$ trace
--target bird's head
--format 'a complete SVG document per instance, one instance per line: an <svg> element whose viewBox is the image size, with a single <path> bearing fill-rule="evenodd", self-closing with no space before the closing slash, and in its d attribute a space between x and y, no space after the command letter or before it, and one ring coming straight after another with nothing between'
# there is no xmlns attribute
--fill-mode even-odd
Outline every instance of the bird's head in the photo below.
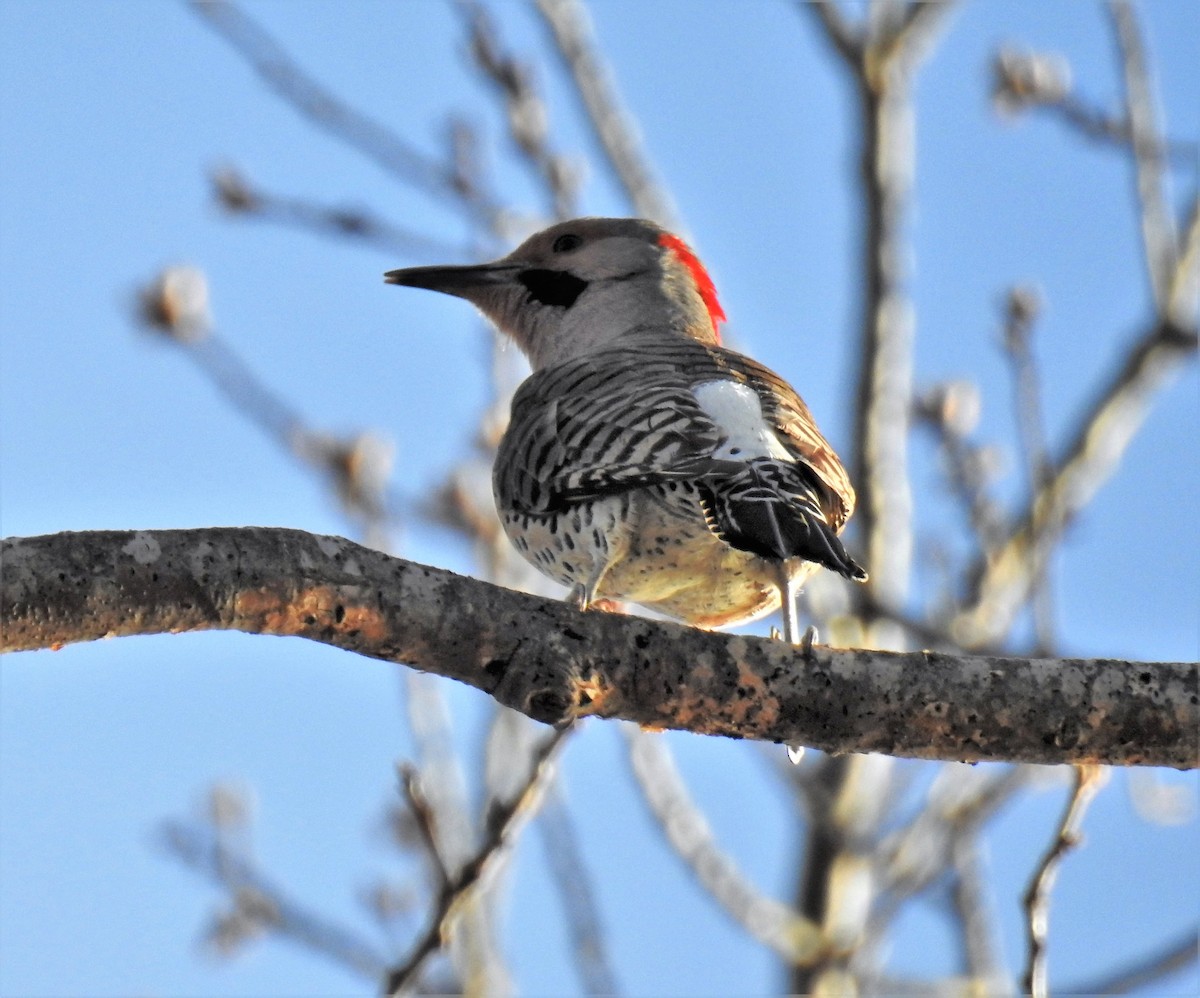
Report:
<svg viewBox="0 0 1200 998"><path fill-rule="evenodd" d="M420 267L389 271L384 277L388 283L424 288L454 295L472 302L525 352L535 370L602 346L637 328L669 329L706 343L719 343L719 325L725 318L710 277L685 242L650 222L638 219L585 218L559 223L530 237L506 257L481 265Z"/></svg>

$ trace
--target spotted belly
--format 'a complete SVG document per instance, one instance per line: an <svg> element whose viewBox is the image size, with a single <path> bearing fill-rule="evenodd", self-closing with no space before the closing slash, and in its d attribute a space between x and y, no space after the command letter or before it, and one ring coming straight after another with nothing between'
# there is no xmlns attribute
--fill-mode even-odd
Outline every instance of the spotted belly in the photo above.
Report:
<svg viewBox="0 0 1200 998"><path fill-rule="evenodd" d="M704 515L695 486L682 481L575 504L561 512L536 516L501 510L501 518L508 537L525 558L546 575L566 586L583 586L591 598L604 598L635 603L698 626L715 627L757 619L780 606L777 566L750 553L736 549L713 533ZM789 566L795 575L807 574L812 568L800 560Z"/></svg>

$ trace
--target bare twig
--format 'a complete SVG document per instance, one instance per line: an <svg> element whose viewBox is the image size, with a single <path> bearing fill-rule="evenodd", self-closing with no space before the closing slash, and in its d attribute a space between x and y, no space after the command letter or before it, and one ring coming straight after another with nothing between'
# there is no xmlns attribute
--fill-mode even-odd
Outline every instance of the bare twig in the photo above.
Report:
<svg viewBox="0 0 1200 998"><path fill-rule="evenodd" d="M855 350L856 375L855 416L851 476L859 493L857 520L871 573L869 601L899 611L908 593L912 551L912 500L907 461L913 392L912 381L913 314L905 286L906 247L903 232L915 165L912 82L933 28L949 5L871 4L862 23L852 28L832 2L811 7L822 34L841 59L857 94L860 120L859 172L864 219L860 243L863 286L859 341ZM859 758L830 760L822 775L829 780L831 812L811 815L797 893L799 913L820 924L832 951L816 961L794 962L789 985L795 991L857 989L850 965L876 896L865 844L872 835L871 823L881 816L886 795L877 792L891 763L883 759Z"/></svg>
<svg viewBox="0 0 1200 998"><path fill-rule="evenodd" d="M1007 540L985 561L976 566L976 599L952 621L951 632L967 648L1004 634L1044 566L1042 556L1118 465L1157 392L1182 363L1195 357L1197 342L1195 303L1200 277L1200 201L1194 203L1184 240L1178 246L1165 190L1163 143L1146 56L1131 7L1116 1L1111 6L1126 83L1127 118L1137 177L1146 265L1154 295L1156 318L1126 353L1115 374L1097 393L1049 480L1033 496ZM1038 84L1036 75L1011 59L1004 91L1036 103L1056 103L1065 97L1067 83Z"/></svg>
<svg viewBox="0 0 1200 998"><path fill-rule="evenodd" d="M545 799L537 823L541 833L553 879L562 897L572 949L583 992L589 995L616 995L620 993L607 951L600 913L587 862L560 788L561 780L548 785Z"/></svg>
<svg viewBox="0 0 1200 998"><path fill-rule="evenodd" d="M1057 113L1062 120L1089 138L1106 142L1116 147L1128 149L1134 144L1133 133L1127 118L1114 118L1068 94L1058 101L1044 105L1046 113ZM1196 143L1164 139L1156 154L1167 160L1174 160L1179 167L1187 163L1194 163L1200 150Z"/></svg>
<svg viewBox="0 0 1200 998"><path fill-rule="evenodd" d="M865 964L863 948L872 941L866 929L880 897L873 856L879 825L895 800L895 760L880 755L852 755L825 759L806 795L809 806L809 819L801 866L797 870L797 906L801 914L818 924L825 944L817 959L792 964L789 989L799 993L836 993L857 988Z"/></svg>
<svg viewBox="0 0 1200 998"><path fill-rule="evenodd" d="M961 937L963 970L980 985L984 993L998 998L1012 990L1003 986L1005 976L1003 964L997 952L997 933L992 914L993 906L989 897L977 838L973 833L956 836L952 849L952 867L951 902Z"/></svg>
<svg viewBox="0 0 1200 998"><path fill-rule="evenodd" d="M857 523L865 536L873 599L886 606L901 607L907 591L912 547L912 504L907 464L912 378L913 316L904 285L905 244L902 230L909 200L914 165L912 79L935 24L951 4L921 4L908 7L888 29L873 29L865 41L854 43L863 29L851 29L830 3L811 6L828 41L842 57L859 97L861 128L860 178L866 219L862 239L864 293L859 347L852 474L860 499Z"/></svg>
<svg viewBox="0 0 1200 998"><path fill-rule="evenodd" d="M548 107L535 86L531 69L504 50L496 27L486 10L475 0L459 0L458 7L466 20L470 37L470 49L475 63L505 100L509 132L514 142L550 196L555 217L566 220L576 215L578 176L567 158L551 151L548 144Z"/></svg>
<svg viewBox="0 0 1200 998"><path fill-rule="evenodd" d="M496 807L488 817L484 840L479 848L442 887L428 927L413 946L405 959L388 970L384 979L385 993L389 995L403 994L413 988L424 961L445 943L451 924L471 894L507 853L507 847L515 837L520 827L537 808L542 790L551 770L551 763L572 728L565 726L548 735L532 758L530 772L520 791L509 801Z"/></svg>
<svg viewBox="0 0 1200 998"><path fill-rule="evenodd" d="M229 891L235 902L235 911L220 921L227 933L233 921L244 924L241 933L268 930L292 940L361 976L377 979L387 965L386 960L353 932L332 923L289 898L246 859L229 851L219 836L173 820L163 826L163 840L171 855ZM223 938L218 925L218 942Z"/></svg>
<svg viewBox="0 0 1200 998"><path fill-rule="evenodd" d="M879 934L899 908L900 903L926 889L951 865L958 840L971 836L1018 792L1027 785L1029 774L1028 767L1011 767L998 774L960 766L948 766L940 770L929 792L926 804L912 820L889 834L880 844L876 852L888 900L879 910L871 934Z"/></svg>
<svg viewBox="0 0 1200 998"><path fill-rule="evenodd" d="M1033 289L1013 287L1007 297L1004 318L1003 346L1012 368L1014 387L1014 403L1021 451L1025 458L1029 495L1039 494L1054 477L1045 442L1040 389L1037 368L1032 349L1032 331L1041 307L1040 298ZM1035 534L1032 538L1032 560L1035 567L1031 579L1030 590L1037 647L1040 653L1049 655L1054 646L1054 605L1049 563L1050 557L1045 538Z"/></svg>
<svg viewBox="0 0 1200 998"><path fill-rule="evenodd" d="M910 0L903 9L897 26L889 44L911 62L924 57L930 47L936 40L937 34L942 28L944 19L955 6L954 0ZM881 3L881 7L893 6Z"/></svg>
<svg viewBox="0 0 1200 998"><path fill-rule="evenodd" d="M1155 93L1144 44L1133 8L1126 0L1110 0L1110 9L1124 73L1126 96L1126 113L1131 134L1146 267L1153 298L1161 318L1167 315L1168 292L1178 253L1175 227L1167 193L1163 135L1158 119Z"/></svg>
<svg viewBox="0 0 1200 998"><path fill-rule="evenodd" d="M1200 209L1194 204L1183 242L1178 247L1164 190L1162 144L1144 52L1131 9L1125 3L1114 3L1112 9L1126 77L1127 103L1138 182L1146 265L1154 295L1156 318L1126 352L1114 375L1099 389L1048 481L1035 493L1007 539L976 571L975 600L952 621L951 632L967 648L1005 633L1044 566L1045 553L1111 474L1140 426L1156 394L1183 363L1195 357L1198 339L1194 312L1200 251Z"/></svg>
<svg viewBox="0 0 1200 998"><path fill-rule="evenodd" d="M436 815L422 788L418 771L412 765L404 764L398 767L401 786L407 806L414 820L434 874L436 892L440 894L450 881L450 876L443 858L437 830L438 822Z"/></svg>
<svg viewBox="0 0 1200 998"><path fill-rule="evenodd" d="M460 866L471 850L471 832L467 815L468 807L465 777L454 749L455 742L450 713L441 685L425 674L414 673L407 677L405 687L406 711L417 750L418 768L424 800L430 809L435 833L437 855L448 868Z"/></svg>
<svg viewBox="0 0 1200 998"><path fill-rule="evenodd" d="M480 189L462 184L462 175L413 148L388 128L352 107L317 81L292 58L266 30L235 4L225 0L189 0L189 6L239 53L273 91L309 121L375 162L394 176L418 189L470 210L475 217L490 227L500 211Z"/></svg>
<svg viewBox="0 0 1200 998"><path fill-rule="evenodd" d="M937 439L950 489L963 508L981 550L991 550L1003 536L1004 526L1001 509L988 492L1000 464L994 448L973 443L969 438L977 424L981 409L979 388L972 382L959 380L936 384L914 399L914 414L917 424L928 428ZM941 633L936 640L943 644L952 641L948 633ZM914 635L915 639L928 643L930 634ZM880 613L882 608L868 604L869 613Z"/></svg>
<svg viewBox="0 0 1200 998"><path fill-rule="evenodd" d="M1074 94L1071 89L1070 69L1065 60L1053 53L1033 52L1004 47L994 55L992 97L997 110L1004 115L1014 115L1033 108L1057 118L1076 132L1091 140L1104 143L1122 151L1129 151L1136 141L1128 116L1114 116L1088 103ZM1195 164L1200 148L1196 143L1165 140L1155 152L1165 160Z"/></svg>
<svg viewBox="0 0 1200 998"><path fill-rule="evenodd" d="M579 0L536 0L536 6L550 33L580 97L595 135L614 173L638 215L655 221L672 230L680 230L680 220L666 190L655 177L641 144L635 124L622 102L595 41L587 11Z"/></svg>
<svg viewBox="0 0 1200 998"><path fill-rule="evenodd" d="M342 238L409 256L429 254L449 262L470 257L469 248L408 230L380 218L366 208L323 205L307 199L285 197L267 192L251 184L244 175L229 166L211 172L210 179L214 195L221 206L232 215L266 221L307 230L323 236Z"/></svg>
<svg viewBox="0 0 1200 998"><path fill-rule="evenodd" d="M404 681L405 707L417 752L419 781L423 800L429 813L431 859L441 870L434 869L440 891L449 880L449 870L457 869L467 862L475 847L475 833L469 813L465 775L457 746L444 685L432 676L405 669ZM450 951L458 981L467 982L478 972L480 959L486 953L495 957L493 969L500 974L499 955L494 953L492 925L487 906L469 905L451 929Z"/></svg>
<svg viewBox="0 0 1200 998"><path fill-rule="evenodd" d="M1197 354L1196 330L1155 323L1131 345L1120 364L1083 415L1048 484L1036 494L1004 542L986 563L978 566L974 601L957 614L949 630L961 647L973 648L1002 636L1027 598L1038 565L1035 554L1048 549L1113 473L1156 398L1172 375Z"/></svg>
<svg viewBox="0 0 1200 998"><path fill-rule="evenodd" d="M1050 846L1042 858L1023 898L1027 919L1028 957L1023 979L1023 990L1035 998L1045 998L1047 991L1046 939L1048 928L1050 895L1061 863L1067 853L1080 844L1082 821L1091 802L1107 780L1108 772L1100 766L1075 766L1074 782L1071 794Z"/></svg>
<svg viewBox="0 0 1200 998"><path fill-rule="evenodd" d="M691 869L697 881L724 910L753 937L792 963L809 962L818 953L820 930L816 924L801 917L784 903L763 894L754 887L730 857L718 847L703 813L692 799L662 739L632 726L625 726L633 772L643 797L673 850Z"/></svg>
<svg viewBox="0 0 1200 998"><path fill-rule="evenodd" d="M1184 328L1190 324L1194 329L1197 322L1197 312L1200 296L1200 197L1195 197L1192 202L1175 271L1171 276L1168 289L1166 313L1170 321Z"/></svg>
<svg viewBox="0 0 1200 998"><path fill-rule="evenodd" d="M309 428L300 413L272 391L225 341L218 337L208 316L207 288L202 273L192 268L174 267L165 270L140 293L137 316L144 325L178 346L234 408L291 455L324 475L347 513L362 527L366 541L374 547L387 547L387 529L399 523L400 500L387 486L392 460L392 445L368 432L344 439Z"/></svg>
<svg viewBox="0 0 1200 998"><path fill-rule="evenodd" d="M1084 995L1115 995L1131 993L1155 983L1183 969L1200 960L1200 928L1192 928L1154 952L1108 976L1061 989L1063 994Z"/></svg>
<svg viewBox="0 0 1200 998"><path fill-rule="evenodd" d="M819 19L826 38L846 63L852 65L862 60L863 51L863 38L861 28L850 23L834 0L796 0L798 8L802 11L813 14Z"/></svg>

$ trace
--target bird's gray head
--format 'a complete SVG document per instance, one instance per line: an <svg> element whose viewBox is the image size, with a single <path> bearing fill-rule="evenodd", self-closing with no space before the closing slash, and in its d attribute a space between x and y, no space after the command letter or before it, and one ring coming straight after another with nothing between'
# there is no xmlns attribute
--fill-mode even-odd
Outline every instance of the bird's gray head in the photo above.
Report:
<svg viewBox="0 0 1200 998"><path fill-rule="evenodd" d="M473 303L524 351L535 370L597 348L639 328L667 329L706 343L719 343L719 325L725 318L709 275L685 243L651 222L637 219L584 218L560 223L530 237L508 255L491 263L471 266L433 266L389 271L384 277L388 283L425 288L461 297Z"/></svg>

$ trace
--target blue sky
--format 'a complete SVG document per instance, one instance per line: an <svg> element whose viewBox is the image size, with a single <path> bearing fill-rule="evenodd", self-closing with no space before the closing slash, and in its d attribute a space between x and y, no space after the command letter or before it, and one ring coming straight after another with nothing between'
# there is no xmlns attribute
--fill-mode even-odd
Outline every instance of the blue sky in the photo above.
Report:
<svg viewBox="0 0 1200 998"><path fill-rule="evenodd" d="M396 442L398 490L419 501L467 451L488 391L488 336L463 303L382 285L383 269L442 260L392 254L224 216L207 197L206 171L231 163L268 190L372 208L400 224L459 243L468 235L458 212L409 189L294 115L182 4L0 4L0 527L6 536L86 529L271 524L335 534L351 530L317 481L231 409L177 351L137 330L129 317L136 288L166 263L191 262L208 272L220 334L315 426L337 432L373 429ZM294 894L345 921L365 926L353 894L379 870L401 869L375 827L393 787L393 760L412 754L395 669L296 641L212 634L127 640L7 657L0 666L0 991L8 995L326 993L367 990L339 970L271 941L231 965L202 958L195 940L216 895L164 857L153 836L162 818L189 813L213 778L238 778L256 788L258 857ZM1150 312L1127 161L1044 120L1001 123L987 104L989 56L1004 42L1063 53L1082 97L1113 110L1121 93L1106 14L1100 5L1020 3L966 5L920 77L912 272L919 383L969 376L984 393L979 438L1010 448L1003 498L1020 494L1009 379L997 342L999 297L1015 281L1038 284L1047 306L1036 332L1050 440L1059 441ZM852 110L842 71L788 3L609 3L595 4L595 24L652 155L714 277L739 342L797 384L835 444L847 442L856 274ZM1062 648L1070 654L1195 660L1200 626L1199 381L1194 363L1158 400L1120 470L1070 534L1056 563ZM693 890L631 789L618 731L594 721L568 751L564 787L592 863L619 979L631 994L764 993L780 986L775 965ZM546 210L509 149L493 98L464 60L461 26L447 3L255 3L248 8L320 79L426 151L440 150L448 112L464 109L483 134L498 190L521 211ZM1052 915L1052 982L1069 983L1119 963L1196 921L1200 883L1196 825L1151 826L1133 814L1127 775L1117 774L1087 821L1088 845L1066 862ZM672 735L682 767L721 840L763 888L786 898L799 821L755 752L726 742ZM535 829L516 853L507 940L524 993L575 988ZM1200 142L1200 4L1165 0L1141 6L1172 137ZM1061 806L1062 784L1049 782L1003 816L988 841L1007 959L1020 964L1019 895ZM906 970L945 967L948 934L932 905L915 904L894 943ZM962 538L922 443L913 446L920 534ZM592 150L553 62L542 68L556 150L579 156ZM471 551L455 537L413 521L403 532L404 555L470 573ZM481 698L460 687L448 690L467 764L482 752ZM538 26L524 6L499 3L503 36L518 53L542 51ZM581 194L587 214L627 213L611 183L593 171ZM1174 177L1180 205L1197 186L1196 154ZM1171 994L1200 991L1196 971L1171 980ZM1196 794L1195 775L1168 778Z"/></svg>

